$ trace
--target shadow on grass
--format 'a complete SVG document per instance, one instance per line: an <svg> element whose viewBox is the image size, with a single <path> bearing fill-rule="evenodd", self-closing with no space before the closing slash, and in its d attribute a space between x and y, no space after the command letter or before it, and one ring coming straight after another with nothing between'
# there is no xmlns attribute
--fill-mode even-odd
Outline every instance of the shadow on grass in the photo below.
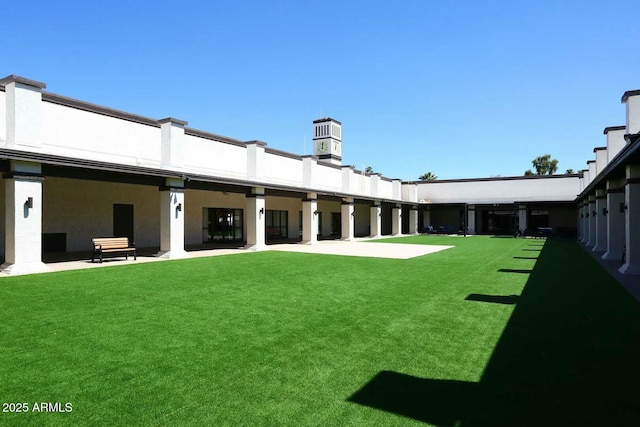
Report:
<svg viewBox="0 0 640 427"><path fill-rule="evenodd" d="M523 249L522 250L522 251L537 252L542 252L542 249L531 249L525 248Z"/></svg>
<svg viewBox="0 0 640 427"><path fill-rule="evenodd" d="M575 242L549 239L545 246L494 351L479 383L410 377L401 373L382 371L348 400L440 426L537 426L542 425L613 426L640 425L640 402L635 391L640 385L640 306L587 254L582 251Z"/></svg>
<svg viewBox="0 0 640 427"><path fill-rule="evenodd" d="M535 257L527 257L515 256L512 258L517 259L521 259L532 260L536 260L539 258Z"/></svg>
<svg viewBox="0 0 640 427"><path fill-rule="evenodd" d="M473 293L466 297L465 300L469 301L473 301L494 303L509 305L517 304L519 296L515 295L510 295L506 296L502 295L495 295L477 294Z"/></svg>
<svg viewBox="0 0 640 427"><path fill-rule="evenodd" d="M513 273L526 274L530 274L534 271L533 270L527 269L500 269L497 271L505 273Z"/></svg>

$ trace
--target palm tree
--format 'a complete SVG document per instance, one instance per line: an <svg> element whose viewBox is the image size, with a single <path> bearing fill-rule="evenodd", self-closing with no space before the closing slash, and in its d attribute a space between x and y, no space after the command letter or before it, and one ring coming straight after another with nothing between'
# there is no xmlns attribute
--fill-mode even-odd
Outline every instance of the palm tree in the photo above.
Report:
<svg viewBox="0 0 640 427"><path fill-rule="evenodd" d="M422 181L432 181L437 180L437 175L436 175L429 171L418 178Z"/></svg>

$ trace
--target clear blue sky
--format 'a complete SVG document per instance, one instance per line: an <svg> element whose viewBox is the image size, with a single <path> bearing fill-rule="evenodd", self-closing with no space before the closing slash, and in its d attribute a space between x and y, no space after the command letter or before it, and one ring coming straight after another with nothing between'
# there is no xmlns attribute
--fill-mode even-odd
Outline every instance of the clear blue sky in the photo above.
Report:
<svg viewBox="0 0 640 427"><path fill-rule="evenodd" d="M0 59L0 75L15 74L45 82L50 92L158 119L170 116L189 121L189 126L243 140L260 139L271 147L299 154L311 153L312 120L329 115L343 123L343 163L370 167L388 177L412 180L429 170L443 179L454 178L522 175L536 156L548 153L559 160L559 171L584 169L596 146L605 145L604 127L625 124L624 105L619 102L624 91L640 88L640 1L636 0L440 1L267 1L119 1L6 2L2 9L3 50Z"/></svg>

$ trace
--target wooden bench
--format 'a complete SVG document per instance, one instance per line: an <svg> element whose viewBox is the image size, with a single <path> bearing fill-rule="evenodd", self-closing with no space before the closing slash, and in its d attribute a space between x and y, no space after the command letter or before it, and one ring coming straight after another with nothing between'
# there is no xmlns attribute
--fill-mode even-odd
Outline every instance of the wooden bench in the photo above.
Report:
<svg viewBox="0 0 640 427"><path fill-rule="evenodd" d="M130 243L128 237L112 237L110 238L93 238L92 241L94 245L94 248L91 262L93 263L96 255L99 255L99 262L102 263L104 253L124 253L127 260L130 253L132 253L135 261L137 258L135 243Z"/></svg>

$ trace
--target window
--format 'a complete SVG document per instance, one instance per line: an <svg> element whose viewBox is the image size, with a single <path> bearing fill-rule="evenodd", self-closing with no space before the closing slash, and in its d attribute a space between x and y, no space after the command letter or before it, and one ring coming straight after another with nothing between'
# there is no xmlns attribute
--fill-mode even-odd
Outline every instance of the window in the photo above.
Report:
<svg viewBox="0 0 640 427"><path fill-rule="evenodd" d="M265 231L267 240L281 238L288 238L288 211L268 210L266 211L265 226Z"/></svg>

